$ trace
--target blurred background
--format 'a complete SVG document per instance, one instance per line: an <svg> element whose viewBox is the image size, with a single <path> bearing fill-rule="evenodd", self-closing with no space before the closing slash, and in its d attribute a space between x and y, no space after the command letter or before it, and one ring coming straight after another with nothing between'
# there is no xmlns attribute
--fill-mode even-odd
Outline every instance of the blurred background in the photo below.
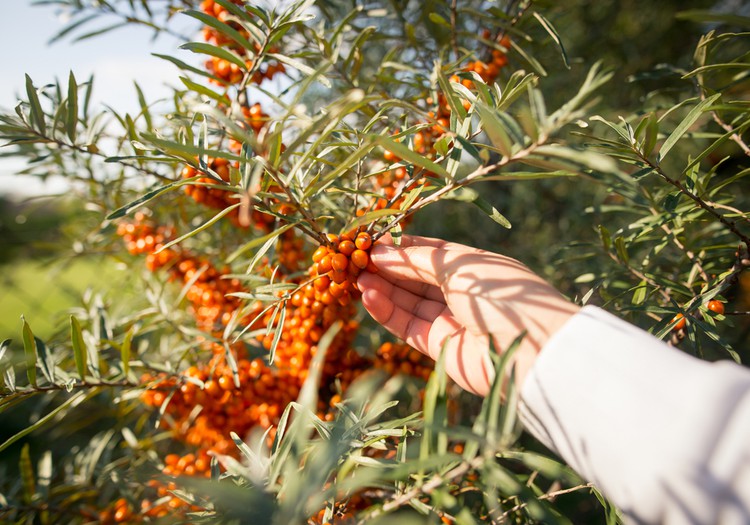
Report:
<svg viewBox="0 0 750 525"><path fill-rule="evenodd" d="M61 178L18 175L26 166L0 148L0 339L19 339L22 313L28 316L40 338L48 338L61 319L67 320L66 310L78 304L82 293L88 288L99 289L120 275L114 262L105 258L78 258L62 232L81 209L74 199L60 198L69 190L68 181ZM180 39L164 34L155 39L149 28L130 25L78 42L66 37L50 42L66 25L66 13L53 6L36 6L27 0L7 3L3 8L4 26L0 36L0 44L5 51L0 79L0 109L13 111L19 95L25 96L25 74L29 75L37 87L58 80L65 83L71 70L81 83L94 75L93 105L108 104L122 111L132 111L139 107L134 83L136 79L148 101L171 95L170 83L176 82L176 71L150 53L179 54ZM180 28L179 16L174 26Z"/></svg>

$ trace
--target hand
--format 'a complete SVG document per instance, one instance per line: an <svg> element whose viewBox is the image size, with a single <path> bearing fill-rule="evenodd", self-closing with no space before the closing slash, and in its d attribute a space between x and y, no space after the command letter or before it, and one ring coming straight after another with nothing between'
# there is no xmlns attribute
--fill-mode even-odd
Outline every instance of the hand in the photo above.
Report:
<svg viewBox="0 0 750 525"><path fill-rule="evenodd" d="M519 387L545 342L580 308L567 300L549 284L518 261L498 254L436 239L403 235L400 247L395 247L388 236L374 246L370 258L378 269L378 273L363 272L358 281L364 306L377 322L418 350L436 359L447 338L446 370L450 377L467 390L483 396L487 393L494 378L494 367L489 357L489 338L493 336L496 349L502 351L524 330L528 331L514 357L517 381Z"/></svg>

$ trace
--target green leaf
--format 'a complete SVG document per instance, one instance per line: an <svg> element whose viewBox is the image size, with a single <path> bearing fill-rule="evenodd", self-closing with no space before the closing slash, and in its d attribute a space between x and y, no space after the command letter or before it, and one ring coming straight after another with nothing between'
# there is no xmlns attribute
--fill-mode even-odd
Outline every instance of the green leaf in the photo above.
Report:
<svg viewBox="0 0 750 525"><path fill-rule="evenodd" d="M490 108L481 102L477 101L475 105L476 110L479 115L484 130L490 140L491 144L499 150L505 157L511 157L513 153L513 143L508 134L503 123L498 117L494 110Z"/></svg>
<svg viewBox="0 0 750 525"><path fill-rule="evenodd" d="M682 137L701 115L706 112L708 107L721 97L721 93L718 93L706 99L695 106L675 129L666 140L660 149L658 155L658 161L661 162L666 156L672 148Z"/></svg>
<svg viewBox="0 0 750 525"><path fill-rule="evenodd" d="M197 180L201 176L197 176L187 179L183 179L160 187L145 194L139 198L117 209L106 217L107 220L113 220L124 216L134 209L139 207L153 199L186 184L189 184Z"/></svg>
<svg viewBox="0 0 750 525"><path fill-rule="evenodd" d="M40 103L37 91L34 86L32 81L28 74L25 75L26 81L26 88L32 121L37 130L43 135L46 133L46 129L44 113Z"/></svg>
<svg viewBox="0 0 750 525"><path fill-rule="evenodd" d="M647 296L648 289L646 281L641 281L638 286L633 289L633 296L631 302L634 305L639 305L643 304Z"/></svg>
<svg viewBox="0 0 750 525"><path fill-rule="evenodd" d="M198 227L191 231L165 244L158 250L153 253L158 253L170 247L183 241L184 240L197 234L211 226L240 206L240 202L233 204L222 210L213 217Z"/></svg>
<svg viewBox="0 0 750 525"><path fill-rule="evenodd" d="M213 90L204 85L196 83L185 77L180 77L180 79L187 88L195 92L206 96L218 102L223 105L230 106L231 102L228 97Z"/></svg>
<svg viewBox="0 0 750 525"><path fill-rule="evenodd" d="M642 153L644 157L648 157L652 153L658 139L659 127L659 122L655 113L651 112L647 119L646 132L643 144Z"/></svg>
<svg viewBox="0 0 750 525"><path fill-rule="evenodd" d="M570 68L569 60L560 36L552 24L543 16L537 12L534 12L533 15L559 47L563 60L564 64L567 69L571 69Z"/></svg>
<svg viewBox="0 0 750 525"><path fill-rule="evenodd" d="M186 63L168 55L165 55L154 53L151 55L170 62L182 70L189 71L196 74L206 77L211 78L221 83L225 83L221 79L209 73L205 70L194 67Z"/></svg>
<svg viewBox="0 0 750 525"><path fill-rule="evenodd" d="M227 257L226 262L230 263L236 260L240 256L246 252L256 247L275 239L286 231L294 227L299 222L293 222L285 225L263 236L255 238L238 248Z"/></svg>
<svg viewBox="0 0 750 525"><path fill-rule="evenodd" d="M293 58L286 55L274 53L269 53L267 56L285 64L297 70L306 77L315 76L315 79L325 87L330 88L331 84L330 80L321 73L319 74L312 68L308 66L299 60Z"/></svg>
<svg viewBox="0 0 750 525"><path fill-rule="evenodd" d="M51 383L55 383L55 369L54 364L47 350L47 347L43 341L37 337L34 337L37 354L37 359L40 364L40 367L45 378Z"/></svg>
<svg viewBox="0 0 750 525"><path fill-rule="evenodd" d="M478 192L473 189L464 187L465 188L460 188L448 194L445 198L455 200L472 203L491 218L491 219L505 228L510 229L512 226L509 220L505 217L493 206L481 196Z"/></svg>
<svg viewBox="0 0 750 525"><path fill-rule="evenodd" d="M627 250L624 238L620 236L616 238L614 244L615 244L615 248L619 258L623 263L627 264L629 260L629 256Z"/></svg>
<svg viewBox="0 0 750 525"><path fill-rule="evenodd" d="M406 161L421 167L442 177L446 177L448 172L441 166L411 150L403 144L394 140L390 137L383 135L374 135L373 140L380 145L400 158Z"/></svg>
<svg viewBox="0 0 750 525"><path fill-rule="evenodd" d="M66 121L66 131L68 136L72 142L75 142L78 119L78 86L72 71L69 73Z"/></svg>
<svg viewBox="0 0 750 525"><path fill-rule="evenodd" d="M452 26L446 21L444 17L435 12L430 12L428 16L430 21L431 21L436 24L439 25L449 28Z"/></svg>
<svg viewBox="0 0 750 525"><path fill-rule="evenodd" d="M123 342L120 348L121 352L121 358L123 369L124 374L126 378L129 374L130 368L131 348L132 340L134 334L134 330L132 327L125 335Z"/></svg>
<svg viewBox="0 0 750 525"><path fill-rule="evenodd" d="M718 23L746 28L750 28L750 17L728 13L714 12L707 10L690 10L677 13L675 18L682 20L690 20L701 24Z"/></svg>
<svg viewBox="0 0 750 525"><path fill-rule="evenodd" d="M71 315L70 318L70 333L76 367L81 381L85 381L87 366L87 350L83 339L82 330L79 322L75 316Z"/></svg>
<svg viewBox="0 0 750 525"><path fill-rule="evenodd" d="M195 52L193 53L205 54L226 60L239 66L242 70L246 70L246 65L243 59L235 53L223 48L212 45L212 44L196 42L181 44L180 48Z"/></svg>
<svg viewBox="0 0 750 525"><path fill-rule="evenodd" d="M23 500L25 504L30 505L33 501L36 491L36 486L30 454L30 446L27 442L23 447L21 451L19 463L19 471L23 488Z"/></svg>
<svg viewBox="0 0 750 525"><path fill-rule="evenodd" d="M151 114L144 94L138 83L134 80L134 84L141 109L141 113L145 120L148 131L149 130L153 129L153 124Z"/></svg>
<svg viewBox="0 0 750 525"><path fill-rule="evenodd" d="M206 25L216 29L219 33L232 39L244 49L249 51L254 52L255 48L240 32L215 17L201 11L191 10L187 10L182 13L197 19Z"/></svg>
<svg viewBox="0 0 750 525"><path fill-rule="evenodd" d="M16 434L7 439L4 443L0 444L0 452L2 452L19 440L43 426L47 423L54 419L57 414L66 409L72 405L77 404L86 396L86 392L80 392L69 398L63 403L44 416L39 419L34 423Z"/></svg>
<svg viewBox="0 0 750 525"><path fill-rule="evenodd" d="M456 116L461 121L465 119L467 115L467 112L451 84L444 74L438 62L435 67L435 73L440 89L443 93L451 109L451 114Z"/></svg>
<svg viewBox="0 0 750 525"><path fill-rule="evenodd" d="M23 342L26 364L26 371L30 386L37 387L36 362L37 358L36 341L31 328L23 316L22 317L22 330Z"/></svg>
<svg viewBox="0 0 750 525"><path fill-rule="evenodd" d="M286 300L280 303L279 309L280 313L276 328L269 353L269 363L273 364L277 347L283 333L287 310L286 305Z"/></svg>

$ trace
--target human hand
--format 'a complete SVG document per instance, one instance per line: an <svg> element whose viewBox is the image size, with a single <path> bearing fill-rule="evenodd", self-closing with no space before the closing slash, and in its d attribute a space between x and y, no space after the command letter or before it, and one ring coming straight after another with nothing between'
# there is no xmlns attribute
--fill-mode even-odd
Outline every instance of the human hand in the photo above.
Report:
<svg viewBox="0 0 750 525"><path fill-rule="evenodd" d="M377 322L418 350L436 359L447 338L446 370L450 377L467 390L483 396L487 393L494 378L494 367L489 357L489 337L494 338L495 347L502 351L524 330L528 331L514 356L517 382L519 387L545 342L580 308L567 300L549 284L518 261L508 257L462 245L424 237L402 235L401 247L395 247L388 236L374 246L371 252L371 258L379 273L362 272L358 281L364 306Z"/></svg>

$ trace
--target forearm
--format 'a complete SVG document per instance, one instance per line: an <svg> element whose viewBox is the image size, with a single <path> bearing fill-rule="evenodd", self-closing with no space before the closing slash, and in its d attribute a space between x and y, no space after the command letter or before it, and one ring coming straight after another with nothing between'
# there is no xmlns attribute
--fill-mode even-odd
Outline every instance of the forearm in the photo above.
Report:
<svg viewBox="0 0 750 525"><path fill-rule="evenodd" d="M644 332L598 309L589 307L577 314L546 344L524 383L522 391L521 415L529 431L562 457L580 473L594 483L634 521L652 523L685 523L749 522L750 499L750 371L729 363L707 364L667 346Z"/></svg>

